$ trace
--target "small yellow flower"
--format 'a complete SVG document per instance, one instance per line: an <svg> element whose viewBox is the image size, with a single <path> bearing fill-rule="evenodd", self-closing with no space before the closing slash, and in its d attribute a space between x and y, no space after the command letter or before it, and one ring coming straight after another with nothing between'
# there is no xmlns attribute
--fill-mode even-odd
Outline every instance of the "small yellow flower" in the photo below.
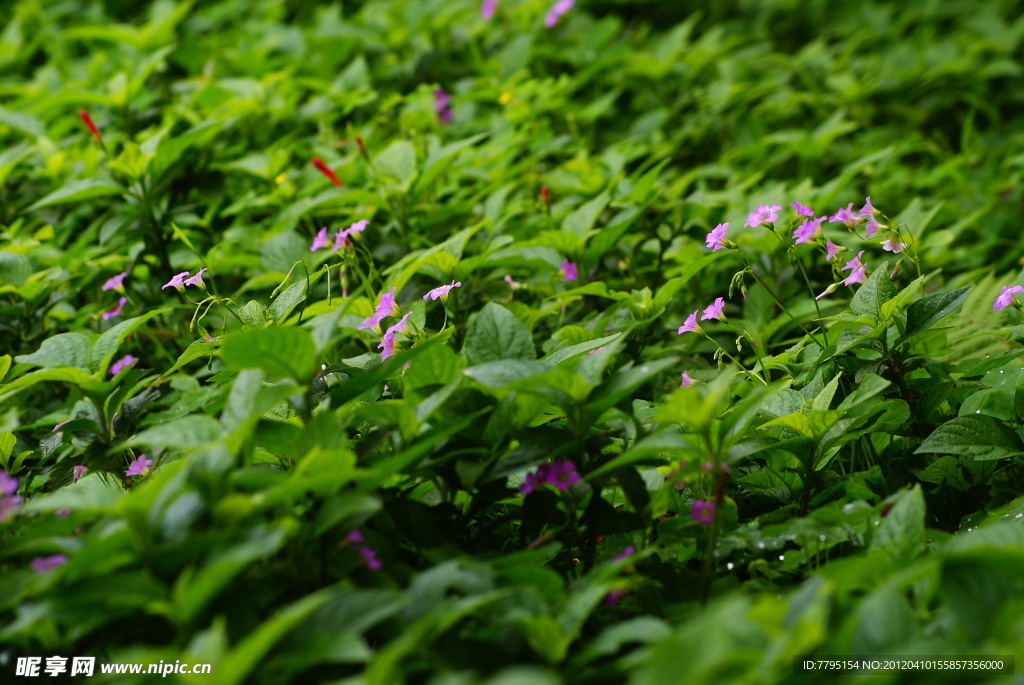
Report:
<svg viewBox="0 0 1024 685"><path fill-rule="evenodd" d="M501 94L498 100L499 104L505 105L511 100L512 96L510 92L505 92Z"/></svg>
<svg viewBox="0 0 1024 685"><path fill-rule="evenodd" d="M287 176L286 172L281 172L275 179L275 184L280 184L286 180Z"/></svg>

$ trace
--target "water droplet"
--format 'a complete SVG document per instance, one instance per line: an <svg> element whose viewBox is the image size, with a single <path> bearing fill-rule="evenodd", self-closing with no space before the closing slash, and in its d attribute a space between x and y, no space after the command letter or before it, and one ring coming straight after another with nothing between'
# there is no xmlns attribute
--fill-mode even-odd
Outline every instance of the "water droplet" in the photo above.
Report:
<svg viewBox="0 0 1024 685"><path fill-rule="evenodd" d="M760 549L764 549L765 547L765 546L764 542L759 542L758 541L757 546Z"/></svg>
<svg viewBox="0 0 1024 685"><path fill-rule="evenodd" d="M727 568L727 570L733 570L734 566L735 565L731 562L728 562L726 566Z"/></svg>
<svg viewBox="0 0 1024 685"><path fill-rule="evenodd" d="M784 555L780 555L779 558L780 561L784 561Z"/></svg>
<svg viewBox="0 0 1024 685"><path fill-rule="evenodd" d="M1024 517L1024 514L1020 513L1017 513L1014 517L1015 519L1019 519L1023 517Z"/></svg>
<svg viewBox="0 0 1024 685"><path fill-rule="evenodd" d="M826 536L823 534L822 534L818 536L819 541L823 542L826 541Z"/></svg>
<svg viewBox="0 0 1024 685"><path fill-rule="evenodd" d="M999 373L1002 374L1004 373L1004 370L1000 370Z"/></svg>
<svg viewBox="0 0 1024 685"><path fill-rule="evenodd" d="M980 410L976 410L976 414L980 414Z"/></svg>

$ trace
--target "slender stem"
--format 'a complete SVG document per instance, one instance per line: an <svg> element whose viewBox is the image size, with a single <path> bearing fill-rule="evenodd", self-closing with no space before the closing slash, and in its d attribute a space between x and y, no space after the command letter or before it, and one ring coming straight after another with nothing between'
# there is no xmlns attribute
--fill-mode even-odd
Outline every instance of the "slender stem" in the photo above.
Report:
<svg viewBox="0 0 1024 685"><path fill-rule="evenodd" d="M795 317L761 278L756 274L751 263L744 252L739 251L746 262L747 269L755 280L765 291L770 296L774 303L816 343L824 349L827 346L823 344Z"/></svg>

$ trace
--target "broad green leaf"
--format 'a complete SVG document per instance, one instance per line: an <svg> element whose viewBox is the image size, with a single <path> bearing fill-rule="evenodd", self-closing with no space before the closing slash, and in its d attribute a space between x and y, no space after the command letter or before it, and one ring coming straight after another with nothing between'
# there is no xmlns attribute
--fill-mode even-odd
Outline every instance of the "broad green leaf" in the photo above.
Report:
<svg viewBox="0 0 1024 685"><path fill-rule="evenodd" d="M502 306L490 301L478 312L471 315L468 323L463 355L470 364L477 365L486 362L506 359L535 360L536 354L531 334L524 324L514 315Z"/></svg>
<svg viewBox="0 0 1024 685"><path fill-rule="evenodd" d="M259 368L273 374L290 377L301 382L306 382L311 378L315 359L315 345L309 333L299 328L272 326L267 328L239 332L225 337L220 356L228 369Z"/></svg>
<svg viewBox="0 0 1024 685"><path fill-rule="evenodd" d="M110 195L124 193L124 188L110 180L101 178L93 178L73 181L43 198L28 208L26 211L32 211L48 207Z"/></svg>
<svg viewBox="0 0 1024 685"><path fill-rule="evenodd" d="M919 484L915 486L902 494L883 519L881 524L874 532L870 546L870 550L883 550L896 557L904 559L912 559L925 545L925 515L926 509L923 493Z"/></svg>
<svg viewBox="0 0 1024 685"><path fill-rule="evenodd" d="M149 311L141 316L130 319L117 324L106 331L96 339L88 353L88 369L92 372L97 373L102 377L106 375L110 363L116 354L119 347L124 340L146 322L156 316L166 313L171 310L166 308Z"/></svg>
<svg viewBox="0 0 1024 685"><path fill-rule="evenodd" d="M1024 443L1018 435L1004 424L988 416L977 414L953 419L939 426L918 448L914 453L932 453L957 455L979 460L1007 458L1024 454Z"/></svg>
<svg viewBox="0 0 1024 685"><path fill-rule="evenodd" d="M851 301L851 310L857 314L871 317L876 320L881 319L881 308L883 304L897 295L897 290L889 279L888 262L876 265L873 272L866 282L861 285Z"/></svg>
<svg viewBox="0 0 1024 685"><path fill-rule="evenodd" d="M611 195L606 190L567 216L562 225L562 230L574 234L579 241L583 240L584 236L594 225L597 219L608 204Z"/></svg>
<svg viewBox="0 0 1024 685"><path fill-rule="evenodd" d="M17 253L5 251L0 251L0 285L22 286L32 275L32 268L31 263L28 258L23 255Z"/></svg>
<svg viewBox="0 0 1024 685"><path fill-rule="evenodd" d="M395 140L375 158L374 162L377 169L383 174L398 182L404 188L408 188L413 180L416 173L417 162L415 149L410 142L403 140Z"/></svg>
<svg viewBox="0 0 1024 685"><path fill-rule="evenodd" d="M911 304L907 309L907 319L904 337L908 337L932 325L951 313L965 302L973 286L966 286L957 289L928 296Z"/></svg>
<svg viewBox="0 0 1024 685"><path fill-rule="evenodd" d="M125 447L139 445L150 447L181 448L191 448L203 446L217 439L220 434L220 424L213 418L204 414L192 414L148 429L131 438L124 443Z"/></svg>
<svg viewBox="0 0 1024 685"><path fill-rule="evenodd" d="M48 368L61 367L70 367L87 370L89 366L89 356L91 344L86 336L80 333L73 332L59 334L44 340L38 351L31 354L18 356L14 359L20 363L36 365Z"/></svg>

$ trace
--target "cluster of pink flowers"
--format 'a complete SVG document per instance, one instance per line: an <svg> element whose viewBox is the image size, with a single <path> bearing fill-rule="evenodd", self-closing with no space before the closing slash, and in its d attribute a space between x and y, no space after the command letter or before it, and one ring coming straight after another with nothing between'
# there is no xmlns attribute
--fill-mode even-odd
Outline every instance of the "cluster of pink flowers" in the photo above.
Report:
<svg viewBox="0 0 1024 685"><path fill-rule="evenodd" d="M189 277L190 273L189 271L182 272L172 277L170 281L163 285L161 289L165 289L169 287L173 287L182 292L188 286L196 286L203 290L207 290L203 278L203 273L209 269L203 267L193 276Z"/></svg>
<svg viewBox="0 0 1024 685"><path fill-rule="evenodd" d="M329 247L333 251L337 251L345 247L351 246L351 237L365 230L368 225L368 220L360 220L352 223L348 228L338 230L334 237L333 243L328 239L326 227L321 228L315 238L310 248L310 251L316 251L322 248Z"/></svg>
<svg viewBox="0 0 1024 685"><path fill-rule="evenodd" d="M102 287L102 291L114 290L120 293L124 293L123 282L127 275L127 272L123 272L106 280ZM113 317L121 315L124 306L127 302L127 298L121 297L116 305L110 309L102 313L103 320L108 320Z"/></svg>
<svg viewBox="0 0 1024 685"><path fill-rule="evenodd" d="M4 472L0 470L0 522L3 522L12 517L22 502L22 498L16 495L19 485L18 480Z"/></svg>
<svg viewBox="0 0 1024 685"><path fill-rule="evenodd" d="M998 311L1016 302L1013 294L1024 292L1024 286L1016 285L1011 286L1005 286L1001 288L1001 292L995 299L993 305L993 310Z"/></svg>
<svg viewBox="0 0 1024 685"><path fill-rule="evenodd" d="M43 573L53 569L66 563L68 559L67 555L61 554L44 557L35 557L30 563L30 568L37 573Z"/></svg>
<svg viewBox="0 0 1024 685"><path fill-rule="evenodd" d="M575 6L575 0L558 0L549 11L544 22L546 27L551 28L555 26L563 15Z"/></svg>
<svg viewBox="0 0 1024 685"><path fill-rule="evenodd" d="M126 476L131 476L135 475L144 476L148 474L150 469L154 463L152 459L147 458L145 454L141 454L129 464L129 467L126 471Z"/></svg>
<svg viewBox="0 0 1024 685"><path fill-rule="evenodd" d="M482 19L489 20L494 16L497 6L499 0L483 0L480 12Z"/></svg>
<svg viewBox="0 0 1024 685"><path fill-rule="evenodd" d="M372 330L381 335L381 322L386 318L399 316L401 311L395 300L396 287L391 290L381 295L375 308L374 314L364 319L362 323L356 328L360 330ZM409 331L408 319L410 314L406 313L399 321L386 329L382 335L382 340L377 349L382 349L381 356L382 361L396 354L397 348L397 343L394 337L396 333L402 333L408 335Z"/></svg>
<svg viewBox="0 0 1024 685"><path fill-rule="evenodd" d="M451 102L451 96L442 88L436 88L434 91L434 107L439 119L442 124L447 124L451 122L453 114L450 104Z"/></svg>
<svg viewBox="0 0 1024 685"><path fill-rule="evenodd" d="M128 354L112 364L108 371L111 376L116 376L120 371L133 365L139 360L133 356Z"/></svg>
<svg viewBox="0 0 1024 685"><path fill-rule="evenodd" d="M462 284L453 280L450 284L437 287L427 292L422 299L426 300L429 299L433 301L440 299L444 302L448 297L451 290L456 287L460 287Z"/></svg>
<svg viewBox="0 0 1024 685"><path fill-rule="evenodd" d="M546 485L552 485L562 491L568 490L569 486L581 480L581 476L576 470L575 465L570 461L558 461L539 465L536 470L527 475L520 490L521 494L529 494Z"/></svg>
<svg viewBox="0 0 1024 685"><path fill-rule="evenodd" d="M347 534L346 541L354 547L359 554L364 565L369 569L373 571L379 570L382 566L373 549L364 543L364 536L360 530L356 529Z"/></svg>
<svg viewBox="0 0 1024 685"><path fill-rule="evenodd" d="M725 303L724 298L718 297L713 303L704 309L702 313L698 310L689 315L683 325L679 327L678 334L690 332L703 332L697 321L697 314L701 313L700 320L721 320L725 319L723 311Z"/></svg>

